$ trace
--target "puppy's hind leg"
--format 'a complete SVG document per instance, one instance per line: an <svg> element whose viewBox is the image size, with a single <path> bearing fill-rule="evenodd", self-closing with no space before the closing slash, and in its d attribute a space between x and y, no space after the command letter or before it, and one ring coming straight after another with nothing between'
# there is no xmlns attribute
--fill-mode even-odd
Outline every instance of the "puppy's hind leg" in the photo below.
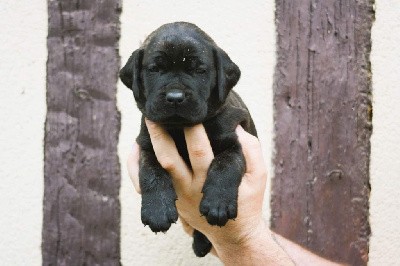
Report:
<svg viewBox="0 0 400 266"><path fill-rule="evenodd" d="M196 230L194 230L193 235L193 242L192 247L194 252L197 257L203 257L209 253L212 247L212 245L205 235L200 232Z"/></svg>

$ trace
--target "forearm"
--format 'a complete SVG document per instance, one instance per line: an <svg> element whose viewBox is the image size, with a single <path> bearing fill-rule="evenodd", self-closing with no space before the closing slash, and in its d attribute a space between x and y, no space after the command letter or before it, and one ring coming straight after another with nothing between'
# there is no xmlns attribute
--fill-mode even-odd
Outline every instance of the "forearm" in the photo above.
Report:
<svg viewBox="0 0 400 266"><path fill-rule="evenodd" d="M239 243L228 243L224 241L220 242L216 240L213 245L218 256L225 265L297 265L306 265L325 266L342 265L327 260L318 256L289 240L271 231L266 225L266 223L262 223L248 237Z"/></svg>
<svg viewBox="0 0 400 266"><path fill-rule="evenodd" d="M334 265L338 266L343 264L334 263L316 255L291 241L275 233L271 232L276 240L279 244L285 251L295 263L297 265L303 265L326 266L334 266Z"/></svg>

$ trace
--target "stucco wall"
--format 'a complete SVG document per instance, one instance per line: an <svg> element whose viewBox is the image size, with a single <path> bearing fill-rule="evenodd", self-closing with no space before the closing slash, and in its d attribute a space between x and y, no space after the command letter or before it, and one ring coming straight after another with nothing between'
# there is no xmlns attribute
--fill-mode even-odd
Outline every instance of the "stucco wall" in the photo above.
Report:
<svg viewBox="0 0 400 266"><path fill-rule="evenodd" d="M370 265L400 265L400 231L399 227L400 213L400 110L400 0L381 0L376 2L376 19L372 31L372 52L371 56L373 85L373 134L371 140L371 164L370 169L371 177L370 220L372 232L370 243Z"/></svg>
<svg viewBox="0 0 400 266"><path fill-rule="evenodd" d="M41 265L41 240L43 180L43 141L45 112L47 8L45 1L14 1L3 1L0 10L0 55L0 89L2 93L0 99L1 112L0 151L0 203L2 215L0 219L0 260L2 265ZM242 96L252 112L260 135L266 161L270 162L272 131L272 78L274 63L274 46L273 1L256 0L252 1L192 1L158 1L125 1L121 18L122 35L120 43L120 51L123 63L149 32L163 23L180 20L194 22L210 34L242 69L242 78L236 89ZM400 188L400 147L397 138L400 134L400 91L397 87L400 82L400 37L399 0L376 0L376 21L373 28L372 66L373 76L373 127L371 165L371 219L372 233L370 253L370 265L396 265L398 261L400 232L397 226L400 216L400 202L398 195ZM125 165L126 158L138 131L140 115L136 109L131 92L119 83L118 105L122 115L122 126L119 148L122 171L121 203L122 207L122 264L127 265L210 265L219 263L214 258L196 259L191 250L191 239L175 224L167 234L154 235L140 223L140 198L134 191L126 172ZM266 199L266 215L268 214L268 199Z"/></svg>
<svg viewBox="0 0 400 266"><path fill-rule="evenodd" d="M2 1L0 5L0 92L0 124L0 211L0 265L41 265L41 253L40 249L41 239L43 185L43 136L44 132L46 71L45 67L47 56L46 44L47 24L47 12L46 1L36 1L22 0L18 1Z"/></svg>

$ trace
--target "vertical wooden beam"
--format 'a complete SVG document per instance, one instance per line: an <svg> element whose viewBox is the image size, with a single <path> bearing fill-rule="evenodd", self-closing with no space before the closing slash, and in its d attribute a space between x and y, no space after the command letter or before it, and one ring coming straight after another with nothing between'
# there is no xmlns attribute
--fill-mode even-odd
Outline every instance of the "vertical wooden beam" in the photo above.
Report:
<svg viewBox="0 0 400 266"><path fill-rule="evenodd" d="M328 258L345 262L355 265L366 265L368 258L368 244L370 233L368 217L370 187L369 182L369 164L372 109L371 104L371 76L369 56L371 47L370 31L374 17L373 0L276 0L277 48L278 54L274 85L274 108L276 153L274 158L275 176L273 183L271 203L272 211L271 226L275 231Z"/></svg>
<svg viewBox="0 0 400 266"><path fill-rule="evenodd" d="M116 105L116 93L117 75L120 63L118 52L120 0L48 0L49 27L47 43L48 51L47 74L47 112L45 128L44 211L42 241L43 265L120 265L120 205L119 201L120 169L117 153L117 146L120 123L119 115Z"/></svg>

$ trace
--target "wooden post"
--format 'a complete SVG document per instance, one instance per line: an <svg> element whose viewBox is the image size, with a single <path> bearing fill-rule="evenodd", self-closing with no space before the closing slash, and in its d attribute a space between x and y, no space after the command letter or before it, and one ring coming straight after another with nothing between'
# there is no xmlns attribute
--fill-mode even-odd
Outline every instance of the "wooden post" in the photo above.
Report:
<svg viewBox="0 0 400 266"><path fill-rule="evenodd" d="M371 27L374 17L373 0L276 0L277 42L278 55L274 85L274 108L276 153L274 158L275 176L273 180L271 204L272 212L271 225L273 230L327 258L356 265L366 265L368 258L368 244L370 233L368 215L370 186L369 181L369 164L372 109L371 104L371 74L369 57L371 46Z"/></svg>
<svg viewBox="0 0 400 266"><path fill-rule="evenodd" d="M43 265L120 265L120 205L119 201L120 169L117 153L117 146L120 123L119 114L116 107L116 93L117 75L120 63L118 52L120 0L91 1L87 0L48 0L49 26L47 43L48 51L47 76L47 112L45 128L44 211L42 241Z"/></svg>

